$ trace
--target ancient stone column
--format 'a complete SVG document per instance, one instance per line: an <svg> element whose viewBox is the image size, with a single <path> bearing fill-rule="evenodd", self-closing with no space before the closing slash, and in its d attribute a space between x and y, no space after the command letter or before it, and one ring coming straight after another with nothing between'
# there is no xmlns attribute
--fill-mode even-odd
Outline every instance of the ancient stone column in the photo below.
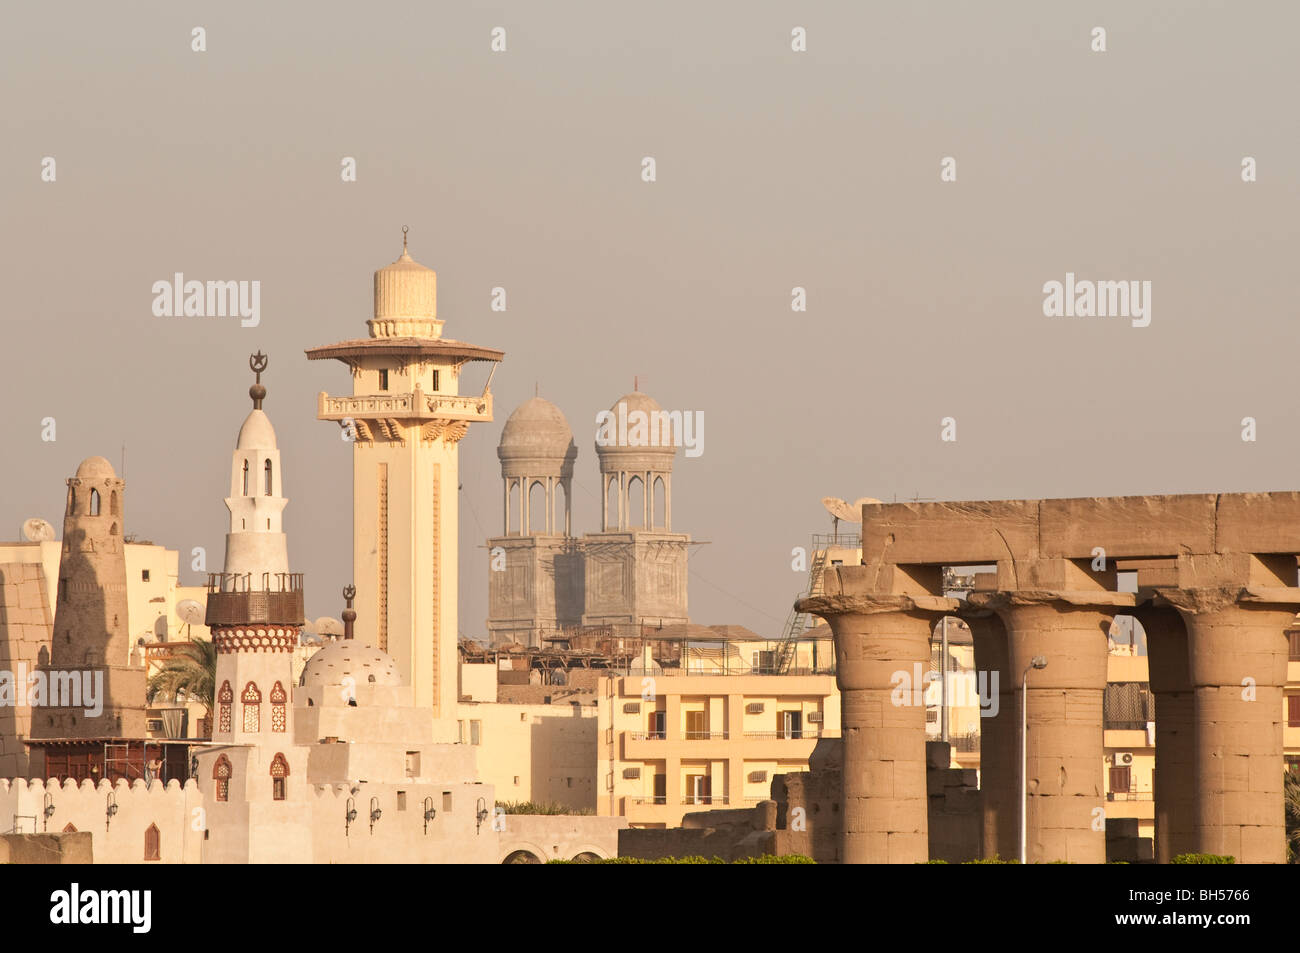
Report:
<svg viewBox="0 0 1300 953"><path fill-rule="evenodd" d="M842 859L844 863L914 863L928 861L928 810L925 768L925 730L924 679L930 655L929 641L933 620L956 605L954 600L923 596L859 596L835 594L805 599L799 606L826 619L833 631L837 661L837 681L842 693L843 792Z"/></svg>
<svg viewBox="0 0 1300 953"><path fill-rule="evenodd" d="M1028 673L1028 811L1027 862L1105 863L1103 768L1103 698L1107 675L1107 633L1115 608L1072 603L1073 594L1029 591L989 594L971 594L970 603L994 608L1007 626L1010 674L1016 699L1013 718L1019 736L1021 680L1033 657L1046 656L1048 667ZM1018 821L1020 796L1017 772L1016 800ZM1097 593L1097 602L1105 601L1106 594Z"/></svg>
<svg viewBox="0 0 1300 953"><path fill-rule="evenodd" d="M987 690L993 701L989 709L980 714L980 785L983 817L982 848L984 857L1010 859L1018 856L1019 818L1019 726L1016 693L1020 683L1010 674L1007 632L1001 619L993 613L963 616L973 635L977 677L986 679Z"/></svg>
<svg viewBox="0 0 1300 953"><path fill-rule="evenodd" d="M1179 607L1187 626L1190 681L1195 695L1195 786L1198 793L1195 817L1196 851L1235 856L1238 863L1285 863L1283 780L1282 696L1287 674L1287 641L1284 631L1294 620L1296 606L1236 601L1236 594L1223 589L1180 590Z"/></svg>
<svg viewBox="0 0 1300 953"><path fill-rule="evenodd" d="M1155 858L1158 863L1168 863L1172 857L1196 850L1197 791L1195 774L1194 699L1188 669L1187 631L1180 615L1173 608L1148 608L1138 612L1137 617L1147 635L1149 682L1155 701L1155 763L1153 777L1155 821Z"/></svg>

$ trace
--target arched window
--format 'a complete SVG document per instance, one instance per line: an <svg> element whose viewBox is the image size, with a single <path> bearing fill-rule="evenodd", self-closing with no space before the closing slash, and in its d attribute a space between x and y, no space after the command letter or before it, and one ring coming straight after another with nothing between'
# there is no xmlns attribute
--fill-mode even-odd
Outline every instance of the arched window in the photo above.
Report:
<svg viewBox="0 0 1300 953"><path fill-rule="evenodd" d="M273 800L281 801L286 800L287 792L287 778L289 774L289 767L287 761L282 753L278 753L274 756L270 769L270 774L272 778L273 790Z"/></svg>
<svg viewBox="0 0 1300 953"><path fill-rule="evenodd" d="M525 529L525 533L547 533L547 496L545 482L538 480L530 481L528 493L529 524Z"/></svg>
<svg viewBox="0 0 1300 953"><path fill-rule="evenodd" d="M241 492L243 496L249 496L249 463L247 459L243 462L242 483L242 488Z"/></svg>
<svg viewBox="0 0 1300 953"><path fill-rule="evenodd" d="M100 513L100 497L98 491L92 487L90 492L89 515L97 517Z"/></svg>
<svg viewBox="0 0 1300 953"><path fill-rule="evenodd" d="M627 528L647 528L645 520L646 511L645 488L642 478L633 476L627 481Z"/></svg>
<svg viewBox="0 0 1300 953"><path fill-rule="evenodd" d="M232 729L232 713L233 693L230 682L224 681L218 694L218 731L229 733Z"/></svg>
<svg viewBox="0 0 1300 953"><path fill-rule="evenodd" d="M226 755L222 754L218 758L214 765L213 776L215 783L215 800L225 803L229 798L229 784L233 773L233 769Z"/></svg>
<svg viewBox="0 0 1300 953"><path fill-rule="evenodd" d="M261 694L254 682L249 681L241 695L241 702L243 706L243 731L253 733L260 732L260 706L262 699Z"/></svg>
<svg viewBox="0 0 1300 953"><path fill-rule="evenodd" d="M264 464L264 496L272 496L272 461L268 458Z"/></svg>
<svg viewBox="0 0 1300 953"><path fill-rule="evenodd" d="M282 733L287 730L287 717L286 713L287 695L281 683L277 680L270 694L270 700L272 707L272 731Z"/></svg>
<svg viewBox="0 0 1300 953"><path fill-rule="evenodd" d="M110 511L111 515L116 516L120 515L120 506L118 494L116 490L113 490L110 497Z"/></svg>
<svg viewBox="0 0 1300 953"><path fill-rule="evenodd" d="M145 833L144 846L144 861L161 861L160 842L160 831L156 824L151 824Z"/></svg>
<svg viewBox="0 0 1300 953"><path fill-rule="evenodd" d="M603 530L615 530L620 528L619 497L619 476L615 474L606 478L605 507L605 517Z"/></svg>
<svg viewBox="0 0 1300 953"><path fill-rule="evenodd" d="M666 513L666 485L663 477L655 477L653 491L653 528L663 528L667 526Z"/></svg>

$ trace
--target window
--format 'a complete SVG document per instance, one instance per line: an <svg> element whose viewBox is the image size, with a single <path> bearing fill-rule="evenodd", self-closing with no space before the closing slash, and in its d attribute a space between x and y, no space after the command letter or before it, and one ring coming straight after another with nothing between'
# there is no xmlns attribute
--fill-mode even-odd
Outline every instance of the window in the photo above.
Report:
<svg viewBox="0 0 1300 953"><path fill-rule="evenodd" d="M243 731L251 733L260 732L260 706L262 699L260 692L255 684L250 681L246 686L241 696L241 701L243 705Z"/></svg>
<svg viewBox="0 0 1300 953"><path fill-rule="evenodd" d="M1300 661L1300 629L1296 629L1288 633L1289 637L1289 661Z"/></svg>
<svg viewBox="0 0 1300 953"><path fill-rule="evenodd" d="M710 779L708 775L686 775L686 784L685 802L689 804L711 804L711 790Z"/></svg>
<svg viewBox="0 0 1300 953"><path fill-rule="evenodd" d="M439 370L435 369L432 373L432 384L434 392L440 390L440 377Z"/></svg>
<svg viewBox="0 0 1300 953"><path fill-rule="evenodd" d="M268 458L264 464L264 496L272 496L272 461Z"/></svg>
<svg viewBox="0 0 1300 953"><path fill-rule="evenodd" d="M270 694L270 700L272 707L272 732L283 733L287 730L287 694L281 683L277 680Z"/></svg>
<svg viewBox="0 0 1300 953"><path fill-rule="evenodd" d="M666 775L662 774L656 774L653 779L653 802L656 804L666 804Z"/></svg>
<svg viewBox="0 0 1300 953"><path fill-rule="evenodd" d="M442 810L445 812L451 812L452 808L452 794L448 791L444 791L442 794Z"/></svg>
<svg viewBox="0 0 1300 953"><path fill-rule="evenodd" d="M405 791L398 791L396 796L397 798L397 811L405 811L407 808L407 796Z"/></svg>
<svg viewBox="0 0 1300 953"><path fill-rule="evenodd" d="M1300 757L1294 756L1286 756L1284 760L1286 769L1295 780L1300 781Z"/></svg>
<svg viewBox="0 0 1300 953"><path fill-rule="evenodd" d="M1291 695L1287 697L1287 727L1300 727L1300 695Z"/></svg>
<svg viewBox="0 0 1300 953"><path fill-rule="evenodd" d="M233 692L228 680L224 681L218 694L218 731L228 733L232 731L232 714Z"/></svg>
<svg viewBox="0 0 1300 953"><path fill-rule="evenodd" d="M418 777L420 774L420 755L419 751L407 751L405 754L405 773L407 777Z"/></svg>
<svg viewBox="0 0 1300 953"><path fill-rule="evenodd" d="M232 767L226 756L222 753L214 764L213 775L215 783L215 799L220 802L228 802L229 794L229 784L232 773Z"/></svg>
<svg viewBox="0 0 1300 953"><path fill-rule="evenodd" d="M797 710L777 711L777 734L779 738L790 739L802 739L802 712Z"/></svg>
<svg viewBox="0 0 1300 953"><path fill-rule="evenodd" d="M1129 794L1131 789L1131 766L1112 766L1109 770L1109 785L1111 793L1120 794Z"/></svg>
<svg viewBox="0 0 1300 953"><path fill-rule="evenodd" d="M481 745L481 721L473 719L470 723L470 745Z"/></svg>
<svg viewBox="0 0 1300 953"><path fill-rule="evenodd" d="M151 824L145 833L144 844L144 859L146 862L151 861L161 861L160 844L160 832L156 824Z"/></svg>
<svg viewBox="0 0 1300 953"><path fill-rule="evenodd" d="M247 459L243 462L242 479L242 488L241 492L243 496L249 496L249 463Z"/></svg>
<svg viewBox="0 0 1300 953"><path fill-rule="evenodd" d="M389 387L388 373L388 369L380 369L378 373L379 375L379 390L383 391L387 391Z"/></svg>
<svg viewBox="0 0 1300 953"><path fill-rule="evenodd" d="M100 497L98 491L92 488L90 494L89 515L97 517L100 513Z"/></svg>
<svg viewBox="0 0 1300 953"><path fill-rule="evenodd" d="M290 772L287 761L282 753L277 753L273 758L270 769L270 774L272 778L272 788L273 800L280 801L286 800L287 786L287 778Z"/></svg>
<svg viewBox="0 0 1300 953"><path fill-rule="evenodd" d="M144 569L142 572L142 582L150 582L150 570Z"/></svg>
<svg viewBox="0 0 1300 953"><path fill-rule="evenodd" d="M664 740L666 736L666 711L658 710L649 713L648 739L653 740Z"/></svg>
<svg viewBox="0 0 1300 953"><path fill-rule="evenodd" d="M703 711L686 711L685 716L685 739L707 739L709 735L707 724L707 713Z"/></svg>

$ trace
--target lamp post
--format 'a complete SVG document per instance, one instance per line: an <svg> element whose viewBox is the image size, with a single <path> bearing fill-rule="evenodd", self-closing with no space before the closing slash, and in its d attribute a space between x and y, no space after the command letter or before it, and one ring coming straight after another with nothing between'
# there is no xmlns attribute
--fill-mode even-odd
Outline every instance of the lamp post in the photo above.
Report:
<svg viewBox="0 0 1300 953"><path fill-rule="evenodd" d="M1046 656L1038 655L1033 657L1022 675L1022 719L1020 743L1021 749L1021 807L1020 830L1020 861L1022 865L1027 863L1027 680L1030 669L1046 669L1047 661Z"/></svg>

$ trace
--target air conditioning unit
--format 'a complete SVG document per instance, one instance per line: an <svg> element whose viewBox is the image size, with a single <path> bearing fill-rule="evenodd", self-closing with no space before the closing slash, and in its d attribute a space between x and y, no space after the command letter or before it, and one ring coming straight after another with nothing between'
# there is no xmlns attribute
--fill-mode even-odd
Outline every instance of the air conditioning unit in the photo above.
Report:
<svg viewBox="0 0 1300 953"><path fill-rule="evenodd" d="M759 783L766 782L768 778L768 772L764 770L762 771L753 771L749 773L748 778L749 782Z"/></svg>
<svg viewBox="0 0 1300 953"><path fill-rule="evenodd" d="M146 726L147 731L160 732L164 730L164 725L163 720L159 718L160 719L147 719Z"/></svg>
<svg viewBox="0 0 1300 953"><path fill-rule="evenodd" d="M626 779L639 779L641 775L641 767L628 767L623 770L623 777Z"/></svg>
<svg viewBox="0 0 1300 953"><path fill-rule="evenodd" d="M766 706L761 702L754 702L746 705L746 713L751 714L760 714L764 712Z"/></svg>
<svg viewBox="0 0 1300 953"><path fill-rule="evenodd" d="M639 713L641 709L639 702L630 702L624 704L622 712L632 714Z"/></svg>
<svg viewBox="0 0 1300 953"><path fill-rule="evenodd" d="M1134 759L1132 752L1117 752L1115 756L1115 764L1119 766L1132 766Z"/></svg>
<svg viewBox="0 0 1300 953"><path fill-rule="evenodd" d="M807 718L808 723L813 724L822 724L824 716L823 712L817 711L808 713Z"/></svg>

